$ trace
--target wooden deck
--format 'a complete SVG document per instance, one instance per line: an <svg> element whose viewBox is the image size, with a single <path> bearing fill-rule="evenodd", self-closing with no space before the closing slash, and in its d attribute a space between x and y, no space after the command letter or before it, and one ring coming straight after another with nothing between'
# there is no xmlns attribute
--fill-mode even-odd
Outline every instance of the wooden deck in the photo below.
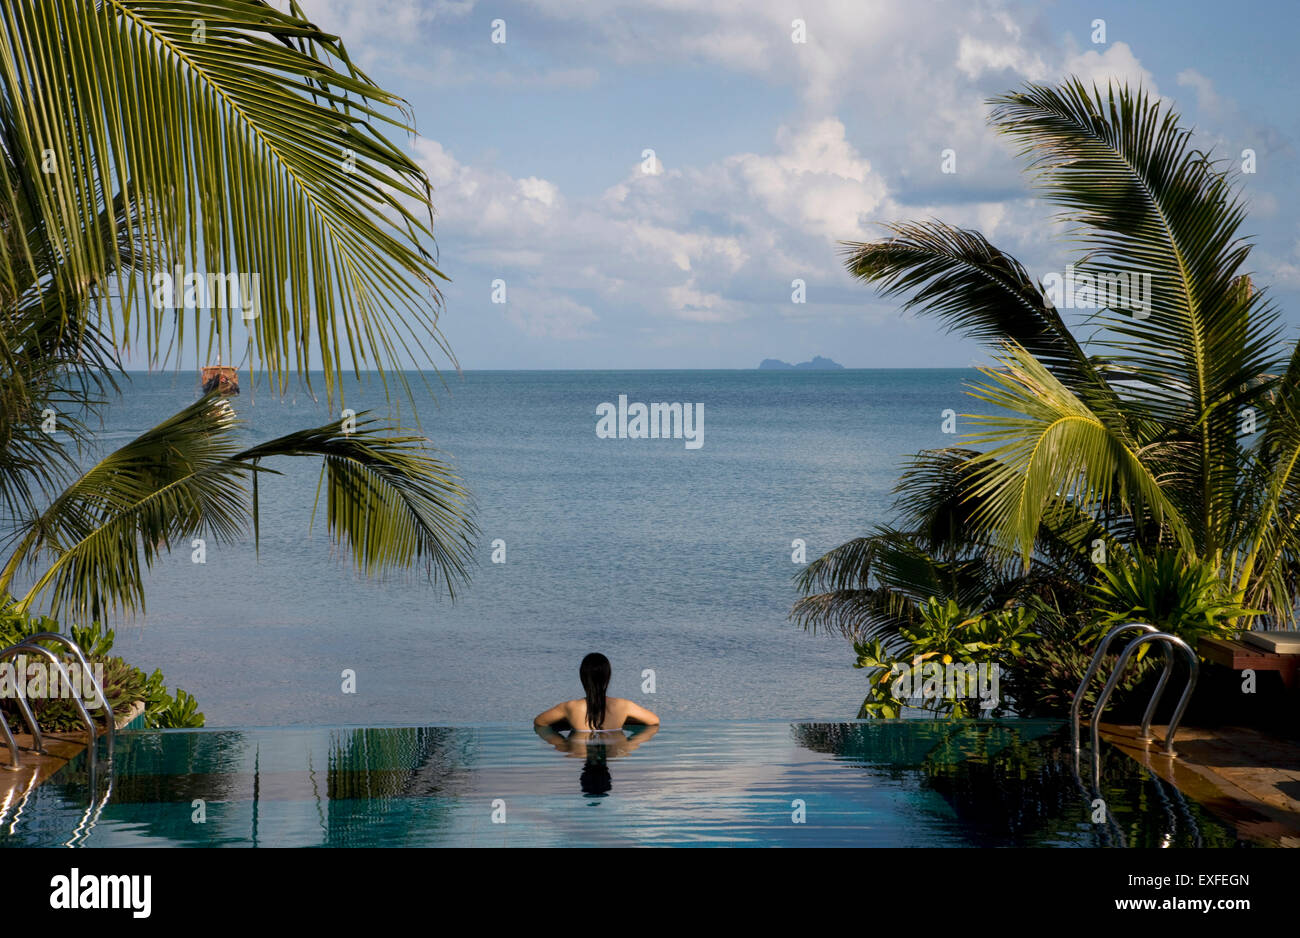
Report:
<svg viewBox="0 0 1300 938"><path fill-rule="evenodd" d="M85 731L55 732L41 731L47 753L42 754L32 751L33 740L30 734L17 732L13 734L20 751L20 769L10 769L10 754L7 746L0 742L0 817L26 794L45 781L86 747ZM129 712L119 717L116 723L119 731L144 711L144 703L136 703ZM98 711L91 715L98 716Z"/></svg>
<svg viewBox="0 0 1300 938"><path fill-rule="evenodd" d="M1175 741L1176 759L1164 758L1162 744L1166 727L1152 727L1158 742L1147 744L1136 739L1138 727L1102 723L1103 738L1237 828L1242 837L1277 845L1300 847L1300 746L1247 728L1225 727L1210 729L1180 726Z"/></svg>
<svg viewBox="0 0 1300 938"><path fill-rule="evenodd" d="M13 733L20 749L21 767L17 770L10 769L8 748L0 744L0 811L16 803L28 792L43 782L85 748L85 732L70 732L64 733L42 732L47 752L42 754L31 751L32 738L29 734Z"/></svg>

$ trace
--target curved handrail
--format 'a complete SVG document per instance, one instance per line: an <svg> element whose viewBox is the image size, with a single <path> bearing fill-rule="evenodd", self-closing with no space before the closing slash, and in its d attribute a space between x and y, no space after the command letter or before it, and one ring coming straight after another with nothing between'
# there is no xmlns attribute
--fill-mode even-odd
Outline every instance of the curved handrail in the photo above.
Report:
<svg viewBox="0 0 1300 938"><path fill-rule="evenodd" d="M33 738L33 751L43 754L45 750L38 723L24 695L20 693L15 693L15 697L24 720ZM21 768L20 761L17 754L18 748L6 719L0 713L0 729L3 733L4 740L11 752L11 765L5 767L14 770ZM21 642L0 651L0 662L8 657L11 650L20 648L23 643Z"/></svg>
<svg viewBox="0 0 1300 938"><path fill-rule="evenodd" d="M15 697L24 720L33 739L33 751L41 755L46 752L38 723L24 694L15 692ZM6 719L0 713L0 728L5 742L10 751L11 764L4 767L11 770L21 769L21 762L18 753L18 747ZM0 662L21 652L24 643L20 642L0 650Z"/></svg>
<svg viewBox="0 0 1300 938"><path fill-rule="evenodd" d="M56 668L65 686L72 687L71 679L59 658L51 651L38 645L27 644L26 640L0 651L0 661L25 652L34 652L46 656ZM98 734L92 718L79 697L74 695L71 699L87 727L89 736L88 761L92 773L95 766ZM14 765L18 765L17 749L15 745L11 749ZM35 738L39 738L38 731Z"/></svg>
<svg viewBox="0 0 1300 938"><path fill-rule="evenodd" d="M71 638L63 634L51 632L44 632L26 637L22 644L32 643L42 640L58 641L68 648L77 659L83 675L87 675L98 697L98 704L105 712L106 720L107 754L106 762L111 763L113 759L116 727L113 710L107 699L103 686L95 677L83 649Z"/></svg>
<svg viewBox="0 0 1300 938"><path fill-rule="evenodd" d="M1165 667L1144 713L1138 738L1141 742L1150 742L1154 740L1150 730L1151 723L1158 705L1166 688L1174 667L1173 643L1166 641L1162 641L1165 658Z"/></svg>
<svg viewBox="0 0 1300 938"><path fill-rule="evenodd" d="M1080 731L1081 708L1087 687L1094 677L1114 638L1124 631L1135 629L1139 629L1149 633L1158 633L1158 629L1152 625L1144 623L1126 623L1113 628L1103 637L1083 678L1075 694L1071 707L1071 717L1073 749L1077 760L1081 750ZM1156 693L1162 692L1168 669Z"/></svg>
<svg viewBox="0 0 1300 938"><path fill-rule="evenodd" d="M1124 668L1140 646L1150 642L1160 641L1182 649L1187 659L1189 668L1188 680L1167 728L1165 743L1165 756L1174 758L1173 740L1195 687L1199 671L1199 662L1195 652L1184 640L1168 633L1157 632L1140 637L1124 649L1098 700L1091 724L1091 740L1094 756L1094 782L1099 785L1100 757L1100 722L1104 709L1118 682ZM1149 722L1154 710L1153 704L1144 716L1143 733L1149 734Z"/></svg>

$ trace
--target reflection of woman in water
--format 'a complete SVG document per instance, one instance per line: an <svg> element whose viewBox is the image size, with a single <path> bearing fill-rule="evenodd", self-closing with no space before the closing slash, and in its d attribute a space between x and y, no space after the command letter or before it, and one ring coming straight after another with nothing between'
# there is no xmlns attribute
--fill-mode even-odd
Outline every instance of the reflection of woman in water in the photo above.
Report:
<svg viewBox="0 0 1300 938"><path fill-rule="evenodd" d="M612 778L607 763L607 754L604 746L593 746L588 749L586 760L580 776L580 785L582 792L586 795L594 797L605 797L612 788Z"/></svg>
<svg viewBox="0 0 1300 938"><path fill-rule="evenodd" d="M558 750L585 761L580 780L582 792L602 798L613 787L607 761L629 753L658 732L659 719L654 713L626 699L606 697L611 671L610 663L603 654L593 653L586 656L580 665L580 676L585 692L585 698L563 702L537 716L534 721L535 732ZM628 737L622 731L625 723L639 724ZM566 726L573 729L567 738L557 731Z"/></svg>

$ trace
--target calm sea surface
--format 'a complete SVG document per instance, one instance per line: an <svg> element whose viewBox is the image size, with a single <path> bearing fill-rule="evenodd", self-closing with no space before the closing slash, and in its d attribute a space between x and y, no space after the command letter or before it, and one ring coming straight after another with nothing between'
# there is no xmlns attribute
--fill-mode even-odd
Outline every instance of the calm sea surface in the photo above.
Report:
<svg viewBox="0 0 1300 938"><path fill-rule="evenodd" d="M420 406L423 430L457 465L476 499L482 536L471 583L453 604L425 582L401 574L379 581L360 577L328 541L322 512L309 530L319 462L283 459L272 465L285 475L263 481L261 557L249 541L232 546L208 545L206 564L193 564L188 550L174 552L149 574L147 614L118 625L118 652L196 695L210 725L437 723L526 720L558 700L579 695L577 664L588 651L602 650L615 666L611 693L639 700L669 719L852 719L866 690L845 640L805 633L786 620L794 599L792 540L804 539L809 559L887 519L900 462L916 450L955 442L941 431L943 409L977 410L961 389L974 373L964 370L855 370L836 372L682 371L586 372L466 372ZM687 450L682 440L598 439L596 407L624 395L631 401L703 403L704 446ZM194 374L137 375L108 414L104 445L118 446L197 397ZM261 388L233 399L249 442L324 423L332 414L302 390L279 399ZM381 385L374 381L346 386L348 407L387 409ZM506 542L506 563L490 562L495 539ZM356 694L341 691L345 668L356 673ZM655 694L641 693L642 672L653 670Z"/></svg>

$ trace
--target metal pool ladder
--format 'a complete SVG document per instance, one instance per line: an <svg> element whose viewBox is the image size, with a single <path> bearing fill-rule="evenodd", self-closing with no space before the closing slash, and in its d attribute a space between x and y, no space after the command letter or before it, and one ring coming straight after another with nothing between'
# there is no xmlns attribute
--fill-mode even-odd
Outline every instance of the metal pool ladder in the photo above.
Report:
<svg viewBox="0 0 1300 938"><path fill-rule="evenodd" d="M115 718L102 686L95 676L82 649L73 639L59 633L43 632L26 637L20 642L0 650L0 663L27 652L47 658L55 666L65 687L73 687L71 679L59 658L52 652L35 643L44 640L55 641L65 646L77 660L83 680L89 680L97 698L95 705L104 709L107 741L107 763L111 765L114 753L115 733ZM89 739L87 754L89 766L93 774L96 762L98 735L94 722L80 697L74 693L71 699L87 728ZM44 742L32 710L24 695L15 694L18 706L33 738L33 749L38 753L44 753ZM10 753L10 764L3 767L13 770L21 769L17 745L5 718L0 714L0 734Z"/></svg>
<svg viewBox="0 0 1300 938"><path fill-rule="evenodd" d="M1093 780L1095 789L1100 787L1100 721L1104 710L1125 668L1140 646L1150 643L1158 643L1164 646L1165 667L1144 714L1138 740L1149 743L1154 740L1150 727L1154 714L1171 676L1174 665L1174 649L1181 649L1188 663L1188 679L1168 726L1164 746L1164 755L1169 758L1176 757L1173 745L1175 735L1195 687L1199 671L1199 661L1193 649L1183 639L1145 623L1128 623L1114 627L1103 637L1077 690L1071 708L1072 739L1076 770L1080 756L1080 719L1084 695L1088 686L1095 676L1114 638L1123 632L1133 630L1145 633L1127 646L1121 654L1098 699L1091 721L1091 742L1093 757Z"/></svg>

